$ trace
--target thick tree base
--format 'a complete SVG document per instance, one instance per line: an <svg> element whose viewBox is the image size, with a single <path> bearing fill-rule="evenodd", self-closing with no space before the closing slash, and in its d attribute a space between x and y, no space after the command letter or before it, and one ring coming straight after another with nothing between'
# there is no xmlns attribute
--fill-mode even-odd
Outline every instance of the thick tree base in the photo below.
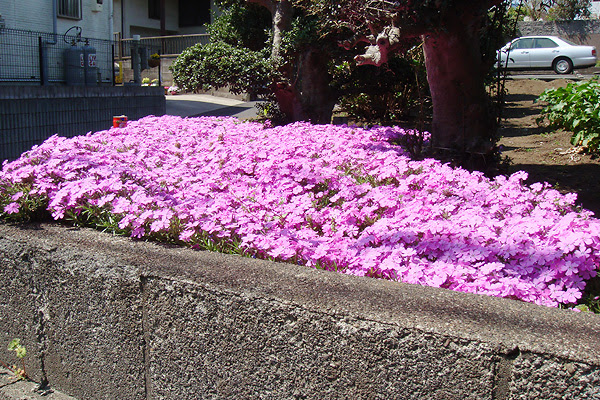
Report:
<svg viewBox="0 0 600 400"><path fill-rule="evenodd" d="M430 149L430 156L450 165L453 167L460 167L470 171L481 171L485 176L494 177L500 174L504 174L508 172L508 160L502 156L498 148L494 148L487 153L469 153L462 151L457 151L438 149Z"/></svg>
<svg viewBox="0 0 600 400"><path fill-rule="evenodd" d="M464 10L457 14L457 20L447 25L446 29L427 35L424 39L424 49L428 79L433 105L432 136L432 146L437 158L450 160L468 169L486 171L494 168L498 161L495 148L497 137L496 117L485 89L484 79L487 73L479 48L478 27L478 19L472 14Z"/></svg>

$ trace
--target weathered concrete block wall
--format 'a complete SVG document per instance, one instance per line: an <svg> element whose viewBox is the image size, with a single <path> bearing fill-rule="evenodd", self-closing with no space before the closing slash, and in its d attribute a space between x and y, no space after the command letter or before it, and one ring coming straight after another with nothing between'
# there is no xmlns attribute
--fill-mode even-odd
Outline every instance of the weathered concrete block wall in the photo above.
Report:
<svg viewBox="0 0 600 400"><path fill-rule="evenodd" d="M71 137L112 127L112 117L116 115L127 115L130 120L138 119L147 115L164 115L166 106L163 88L135 87L77 87L55 86L0 86L0 160L17 158L20 154L55 134Z"/></svg>
<svg viewBox="0 0 600 400"><path fill-rule="evenodd" d="M28 367L33 377L80 399L452 399L495 400L522 399L600 399L600 316L534 306L521 302L339 274L295 266L129 240L86 229L76 229L53 224L14 226L0 224L0 359L10 358L3 343L18 336L29 350Z"/></svg>
<svg viewBox="0 0 600 400"><path fill-rule="evenodd" d="M573 21L555 22L531 21L522 21L518 23L518 36L539 35L547 35L558 36L572 41L576 43L595 46L600 50L600 20L577 20Z"/></svg>

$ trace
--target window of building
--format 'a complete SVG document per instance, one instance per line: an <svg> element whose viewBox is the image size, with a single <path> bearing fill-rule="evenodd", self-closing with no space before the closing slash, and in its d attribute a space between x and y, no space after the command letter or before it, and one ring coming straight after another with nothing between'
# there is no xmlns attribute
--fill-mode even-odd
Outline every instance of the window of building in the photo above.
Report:
<svg viewBox="0 0 600 400"><path fill-rule="evenodd" d="M201 26L210 22L211 8L211 0L179 0L179 26L184 27Z"/></svg>
<svg viewBox="0 0 600 400"><path fill-rule="evenodd" d="M148 18L151 19L156 19L160 20L160 14L161 16L160 7L160 0L148 0Z"/></svg>
<svg viewBox="0 0 600 400"><path fill-rule="evenodd" d="M76 19L81 19L81 0L58 0L58 6L57 13L59 17L71 18Z"/></svg>

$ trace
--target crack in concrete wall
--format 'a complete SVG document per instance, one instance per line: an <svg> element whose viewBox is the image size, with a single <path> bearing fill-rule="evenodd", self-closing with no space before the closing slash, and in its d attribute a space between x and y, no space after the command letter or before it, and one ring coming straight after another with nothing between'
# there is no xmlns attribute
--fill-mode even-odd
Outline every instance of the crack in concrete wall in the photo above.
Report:
<svg viewBox="0 0 600 400"><path fill-rule="evenodd" d="M492 400L508 400L510 397L510 384L512 379L513 361L521 355L519 348L515 347L514 349L500 355L499 359L496 365L495 372L494 385L492 393Z"/></svg>
<svg viewBox="0 0 600 400"><path fill-rule="evenodd" d="M150 341L148 325L148 309L147 305L148 297L147 286L149 277L144 276L140 276L140 293L142 305L142 317L141 321L143 334L143 340L142 344L144 369L144 391L146 399L151 399L153 398L151 390L152 387L149 358L150 351L149 346Z"/></svg>

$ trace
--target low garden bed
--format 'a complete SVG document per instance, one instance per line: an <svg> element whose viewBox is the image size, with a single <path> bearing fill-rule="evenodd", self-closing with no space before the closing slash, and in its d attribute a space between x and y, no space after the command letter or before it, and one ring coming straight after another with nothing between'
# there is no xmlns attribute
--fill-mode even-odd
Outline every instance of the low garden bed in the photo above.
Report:
<svg viewBox="0 0 600 400"><path fill-rule="evenodd" d="M12 163L5 163L0 176L0 209L4 218L17 221L41 217L46 209L53 218L140 238L179 243L196 248L234 253L360 275L515 299L548 306L574 305L582 300L587 280L596 276L600 257L600 223L591 212L576 208L574 195L562 194L545 184L525 185L526 172L491 179L429 159L415 162L399 144L408 132L396 127L362 128L301 123L278 127L257 123L243 123L233 118L183 118L169 116L144 118L121 127L70 139L54 136Z"/></svg>

